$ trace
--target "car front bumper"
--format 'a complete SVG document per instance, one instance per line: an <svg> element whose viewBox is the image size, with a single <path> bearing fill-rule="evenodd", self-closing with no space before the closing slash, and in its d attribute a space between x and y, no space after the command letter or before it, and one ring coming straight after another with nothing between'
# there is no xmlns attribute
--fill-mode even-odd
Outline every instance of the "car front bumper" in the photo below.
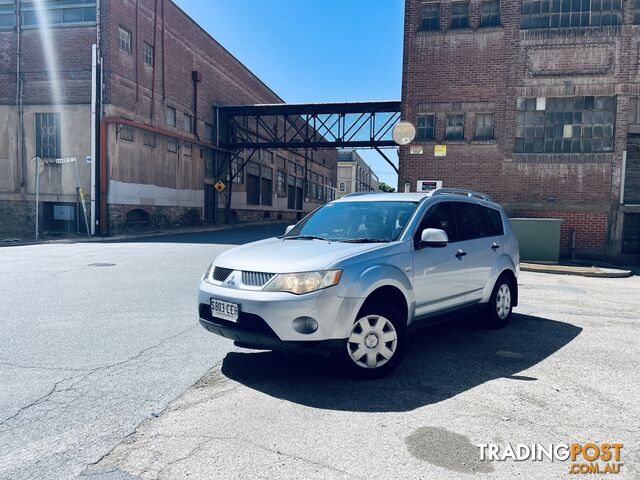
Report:
<svg viewBox="0 0 640 480"><path fill-rule="evenodd" d="M198 298L200 322L207 330L233 340L239 345L260 348L282 350L309 351L313 350L322 351L328 350L343 342L349 335L361 300L357 298L342 298L336 296L334 287L303 295L295 295L290 293L254 291L228 288L200 281ZM235 303L239 305L239 317L237 322L229 321L211 316L210 303L211 298ZM318 329L312 333L301 333L293 328L293 320L301 317L311 317L317 321Z"/></svg>

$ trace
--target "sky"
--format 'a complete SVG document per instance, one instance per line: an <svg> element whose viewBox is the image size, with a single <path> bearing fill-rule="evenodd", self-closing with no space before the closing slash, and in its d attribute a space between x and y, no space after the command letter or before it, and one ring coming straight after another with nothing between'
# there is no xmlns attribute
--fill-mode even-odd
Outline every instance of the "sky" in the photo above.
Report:
<svg viewBox="0 0 640 480"><path fill-rule="evenodd" d="M402 53L404 0L175 0L177 4L228 50L287 102L294 103L383 100L399 100L401 95ZM397 177L392 168L374 151L362 150L361 154L382 180L396 188ZM397 163L397 153L393 150L386 150L387 155Z"/></svg>

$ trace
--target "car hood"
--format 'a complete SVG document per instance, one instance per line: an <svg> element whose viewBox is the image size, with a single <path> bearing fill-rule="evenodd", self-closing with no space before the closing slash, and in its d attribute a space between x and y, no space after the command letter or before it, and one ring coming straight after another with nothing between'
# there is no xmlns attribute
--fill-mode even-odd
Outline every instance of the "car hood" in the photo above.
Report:
<svg viewBox="0 0 640 480"><path fill-rule="evenodd" d="M384 247L387 243L367 243L361 244L337 242L329 242L321 240L285 240L278 238L272 238L247 244L225 251L214 260L216 266L237 270L273 273L283 273L311 271L324 269L342 259L366 251Z"/></svg>

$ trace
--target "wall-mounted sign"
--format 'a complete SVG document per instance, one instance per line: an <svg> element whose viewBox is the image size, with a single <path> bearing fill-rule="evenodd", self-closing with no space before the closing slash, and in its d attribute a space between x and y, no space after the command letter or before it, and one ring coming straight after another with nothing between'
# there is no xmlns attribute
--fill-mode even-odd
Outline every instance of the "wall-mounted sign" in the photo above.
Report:
<svg viewBox="0 0 640 480"><path fill-rule="evenodd" d="M446 157L447 153L447 146L445 145L435 145L434 148L434 156L437 157Z"/></svg>
<svg viewBox="0 0 640 480"><path fill-rule="evenodd" d="M221 180L217 180L219 181L214 184L214 188L219 192L222 192L226 186Z"/></svg>
<svg viewBox="0 0 640 480"><path fill-rule="evenodd" d="M413 155L419 154L423 154L424 150L422 145L411 145L410 148L410 154Z"/></svg>
<svg viewBox="0 0 640 480"><path fill-rule="evenodd" d="M442 181L438 180L419 180L417 183L417 192L428 192L437 189L442 188Z"/></svg>

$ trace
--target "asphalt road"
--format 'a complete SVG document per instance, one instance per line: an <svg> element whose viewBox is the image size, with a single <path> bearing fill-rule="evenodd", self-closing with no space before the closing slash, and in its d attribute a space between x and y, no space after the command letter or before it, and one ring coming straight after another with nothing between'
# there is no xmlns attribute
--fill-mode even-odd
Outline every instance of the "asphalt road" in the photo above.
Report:
<svg viewBox="0 0 640 480"><path fill-rule="evenodd" d="M569 475L567 462L529 461L479 462L478 443L563 443L584 442L623 443L621 473L611 478L640 478L640 339L640 278L602 279L527 273L521 274L521 302L509 327L495 332L475 328L473 318L429 329L414 336L406 360L392 377L372 382L353 382L338 376L325 360L235 349L228 341L207 333L197 325L195 287L210 258L228 246L276 234L276 230L263 227L208 234L166 237L132 243L48 245L0 249L0 385L0 479L94 478L103 480L162 479L299 478L492 478L600 478L593 475ZM115 263L111 266L88 267L93 263Z"/></svg>

